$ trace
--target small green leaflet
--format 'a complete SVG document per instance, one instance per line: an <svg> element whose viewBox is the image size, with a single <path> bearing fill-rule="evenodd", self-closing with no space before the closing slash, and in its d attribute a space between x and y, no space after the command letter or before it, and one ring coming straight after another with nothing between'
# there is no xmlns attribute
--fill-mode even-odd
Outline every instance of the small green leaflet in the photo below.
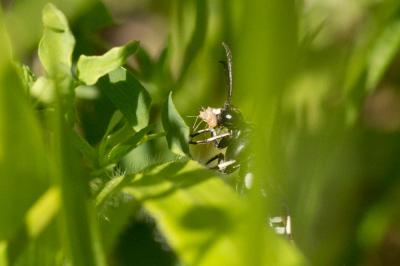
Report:
<svg viewBox="0 0 400 266"><path fill-rule="evenodd" d="M50 77L57 78L62 78L71 74L72 56L75 44L75 39L69 28L67 20L63 13L54 6L53 4L49 3L43 9L42 17L44 28L42 39L40 40L38 53L41 62L46 72Z"/></svg>
<svg viewBox="0 0 400 266"><path fill-rule="evenodd" d="M189 132L190 132L189 128L181 117L176 109L172 100L172 92L170 92L167 102L164 106L162 113L162 122L166 135L168 145L171 151L179 155L188 156L190 155L188 141L189 143Z"/></svg>
<svg viewBox="0 0 400 266"><path fill-rule="evenodd" d="M78 78L86 84L91 85L95 84L98 80L98 79L125 64L128 57L136 52L139 46L139 41L134 41L124 46L118 47L113 48L104 54L100 56L91 56L81 55L79 59L77 64Z"/></svg>

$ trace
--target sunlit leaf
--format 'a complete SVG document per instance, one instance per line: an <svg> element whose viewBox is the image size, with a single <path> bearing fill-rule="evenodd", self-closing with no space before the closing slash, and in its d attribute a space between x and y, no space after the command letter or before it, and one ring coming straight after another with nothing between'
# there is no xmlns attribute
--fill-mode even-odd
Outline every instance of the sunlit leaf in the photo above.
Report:
<svg viewBox="0 0 400 266"><path fill-rule="evenodd" d="M122 113L130 124L133 129L137 131L147 126L149 119L149 111L151 99L148 93L136 78L125 69L123 68L118 68L107 75L100 80L98 85L101 90Z"/></svg>
<svg viewBox="0 0 400 266"><path fill-rule="evenodd" d="M79 59L77 65L78 76L80 80L84 82L88 85L92 85L96 83L98 79L125 64L127 58L137 51L139 44L137 40L126 45L121 47L117 47L113 48L104 54L100 56L90 56L82 55Z"/></svg>
<svg viewBox="0 0 400 266"><path fill-rule="evenodd" d="M247 256L242 250L248 229L247 202L242 199L226 184L212 172L195 162L191 161L182 161L164 164L136 176L130 185L124 188L123 191L129 193L142 203L148 213L155 218L158 227L165 236L168 242L186 265L227 265L236 266L247 265ZM263 246L258 249L268 257L274 257L275 265L300 265L301 259L295 250L281 240L271 237L275 242L275 249L267 250ZM285 252L285 258L276 258L277 250ZM264 228L260 230L259 235L268 234L266 224ZM261 261L261 265L268 265Z"/></svg>
<svg viewBox="0 0 400 266"><path fill-rule="evenodd" d="M75 39L70 31L67 20L64 14L53 5L50 3L43 8L42 18L44 29L43 35L39 45L39 57L42 64L48 75L52 77L62 78L71 74L72 59L72 55L75 43Z"/></svg>
<svg viewBox="0 0 400 266"><path fill-rule="evenodd" d="M44 103L50 103L54 100L55 94L55 89L53 80L43 76L41 76L33 83L30 92L30 94L39 100Z"/></svg>
<svg viewBox="0 0 400 266"><path fill-rule="evenodd" d="M172 91L169 95L167 102L166 102L162 111L162 122L166 135L168 145L172 152L181 155L189 155L189 132L190 132L189 128L185 123L181 116L179 114L172 100Z"/></svg>

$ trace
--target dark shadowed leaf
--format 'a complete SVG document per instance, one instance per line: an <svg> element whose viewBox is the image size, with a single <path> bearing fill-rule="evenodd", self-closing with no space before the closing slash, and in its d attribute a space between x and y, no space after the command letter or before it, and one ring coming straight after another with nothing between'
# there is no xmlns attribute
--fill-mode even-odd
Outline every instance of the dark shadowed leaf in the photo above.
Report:
<svg viewBox="0 0 400 266"><path fill-rule="evenodd" d="M176 109L174 104L172 100L172 92L171 92L165 105L162 111L162 122L166 135L168 145L172 152L184 156L189 155L189 144L188 146L189 138L189 128L184 121Z"/></svg>
<svg viewBox="0 0 400 266"><path fill-rule="evenodd" d="M140 130L148 125L149 117L149 110L151 102L151 99L149 94L137 79L124 68L120 67L101 79L98 85L103 93L109 98L116 108L120 110L134 130L136 131Z"/></svg>
<svg viewBox="0 0 400 266"><path fill-rule="evenodd" d="M124 46L118 47L113 48L104 54L100 56L88 56L84 55L80 56L78 61L77 66L78 75L79 79L88 85L92 85L96 83L98 79L125 64L126 61L129 56L136 52L139 46L139 41L134 41Z"/></svg>
<svg viewBox="0 0 400 266"><path fill-rule="evenodd" d="M141 47L140 46L135 56L136 60L137 60L140 73L144 80L150 80L151 77L153 73L153 63L151 58L149 54L146 50L145 48Z"/></svg>

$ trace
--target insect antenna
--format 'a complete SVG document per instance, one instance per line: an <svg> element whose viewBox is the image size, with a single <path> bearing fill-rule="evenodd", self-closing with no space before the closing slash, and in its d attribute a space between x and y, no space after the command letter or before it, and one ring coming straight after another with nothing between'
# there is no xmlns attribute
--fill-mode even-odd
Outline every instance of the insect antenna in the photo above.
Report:
<svg viewBox="0 0 400 266"><path fill-rule="evenodd" d="M196 123L193 127L193 131L195 132L202 123L204 123L203 119L202 121L201 119L196 126Z"/></svg>
<svg viewBox="0 0 400 266"><path fill-rule="evenodd" d="M199 116L196 116L194 123L192 127L192 129L195 129L197 124L197 122L199 118Z"/></svg>
<svg viewBox="0 0 400 266"><path fill-rule="evenodd" d="M232 79L233 81L232 74L232 54L230 49L228 45L224 42L222 42L222 44L225 50L227 60L225 61L218 61L222 64L223 64L226 75L227 84L228 88L228 92L227 97L225 103L225 108L229 108L231 105L232 92L233 88Z"/></svg>

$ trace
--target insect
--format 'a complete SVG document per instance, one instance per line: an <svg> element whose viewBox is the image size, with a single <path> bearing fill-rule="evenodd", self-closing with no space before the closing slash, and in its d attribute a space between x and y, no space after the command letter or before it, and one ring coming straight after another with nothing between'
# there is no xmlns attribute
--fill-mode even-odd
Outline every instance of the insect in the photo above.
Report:
<svg viewBox="0 0 400 266"><path fill-rule="evenodd" d="M231 102L233 88L232 83L232 54L230 49L227 44L223 42L222 44L225 50L227 61L220 61L223 65L225 70L227 82L227 98L222 108L214 108L210 107L204 108L199 112L198 118L206 124L206 128L201 129L193 132L190 136L191 137L190 144L204 144L213 143L220 152L207 161L205 165L210 165L217 160L217 164L211 168L228 174L237 170L241 171L239 175L244 177L237 180L236 189L242 193L247 186L248 189L251 185L252 175L249 171L250 156L251 154L249 150L251 135L251 126L245 122L241 113L238 108L234 107ZM197 140L193 140L196 136L209 134L208 138ZM194 126L194 131L198 127Z"/></svg>
<svg viewBox="0 0 400 266"><path fill-rule="evenodd" d="M201 109L193 127L193 132L190 136L191 138L189 143L196 145L213 143L220 152L207 161L205 165L210 166L214 161L218 162L209 168L228 174L238 170L239 174L235 186L238 193L242 194L252 186L253 175L250 171L252 158L250 150L252 129L251 125L245 121L239 109L232 105L233 82L232 77L233 73L232 68L232 54L230 49L227 44L222 42L226 55L226 61L220 61L224 67L226 76L227 90L227 96L224 104L222 108L215 108L209 107ZM268 224L278 235L285 235L288 239L292 240L291 227L291 218L285 209L284 211L280 211L280 216L268 216ZM202 129L198 130L197 129L201 123L205 123L206 127ZM196 139L201 135L209 134L208 138ZM201 121L197 124L198 117Z"/></svg>

